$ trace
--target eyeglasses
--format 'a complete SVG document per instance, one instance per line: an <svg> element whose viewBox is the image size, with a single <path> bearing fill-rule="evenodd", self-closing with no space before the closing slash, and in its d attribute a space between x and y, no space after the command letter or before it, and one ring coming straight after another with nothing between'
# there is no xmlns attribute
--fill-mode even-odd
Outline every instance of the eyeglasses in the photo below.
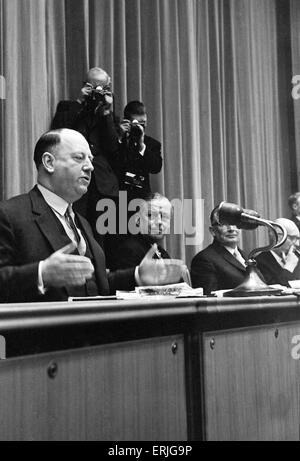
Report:
<svg viewBox="0 0 300 461"><path fill-rule="evenodd" d="M289 235L287 236L291 241L295 242L293 243L299 242L299 237L297 236Z"/></svg>
<svg viewBox="0 0 300 461"><path fill-rule="evenodd" d="M97 88L101 87L102 90L105 91L110 91L111 87L110 89L110 84L108 84L102 87L102 86L101 85L97 85L95 86L88 82L83 82L83 86L86 86L92 89L92 90L96 90Z"/></svg>
<svg viewBox="0 0 300 461"><path fill-rule="evenodd" d="M233 226L237 228L239 227L234 224L227 224L215 223L210 226L213 228L226 228L233 227Z"/></svg>
<svg viewBox="0 0 300 461"><path fill-rule="evenodd" d="M287 238L294 243L299 243L300 238L299 237L294 235L289 235L288 233ZM282 239L283 235L282 233L278 233L278 238L279 240Z"/></svg>

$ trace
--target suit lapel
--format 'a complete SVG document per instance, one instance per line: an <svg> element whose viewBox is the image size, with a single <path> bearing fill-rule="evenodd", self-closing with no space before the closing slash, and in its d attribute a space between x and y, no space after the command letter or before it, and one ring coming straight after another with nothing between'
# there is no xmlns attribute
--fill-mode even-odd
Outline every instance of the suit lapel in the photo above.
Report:
<svg viewBox="0 0 300 461"><path fill-rule="evenodd" d="M66 245L70 243L70 239L65 232L62 225L51 209L45 201L37 187L33 188L29 193L32 203L32 210L36 217L36 222L41 231L45 237L48 241L54 252Z"/></svg>
<svg viewBox="0 0 300 461"><path fill-rule="evenodd" d="M96 241L93 236L90 228L85 219L80 216L80 215L76 213L76 220L78 220L79 226L83 232L93 256L93 261L95 269L95 275L97 283L99 290L99 294L105 294L109 293L109 288L108 281L106 273L106 269L105 256L103 251L100 245Z"/></svg>
<svg viewBox="0 0 300 461"><path fill-rule="evenodd" d="M244 272L246 271L246 267L243 266L228 250L221 245L218 244L218 242L214 241L213 245L218 248L217 249L218 253L221 253L223 257L226 261L240 270ZM245 259L243 252L240 251L242 250L239 250L241 254L244 258Z"/></svg>
<svg viewBox="0 0 300 461"><path fill-rule="evenodd" d="M48 241L53 251L54 252L70 243L71 242L58 218L55 215L44 199L42 195L36 186L29 193L30 198L32 203L32 211L36 216L36 221L37 225L47 241ZM64 290L68 297L69 293L67 287L63 287L62 290Z"/></svg>
<svg viewBox="0 0 300 461"><path fill-rule="evenodd" d="M53 251L56 251L71 242L58 218L47 204L37 187L36 187L29 192L32 204L32 210L36 217L36 222L40 230L50 245ZM104 254L101 248L95 240L87 223L80 215L75 214L80 226L88 243L94 259L95 273L97 283L101 293L105 294L109 292L108 282L106 273L105 258Z"/></svg>
<svg viewBox="0 0 300 461"><path fill-rule="evenodd" d="M224 252L224 259L231 264L239 269L243 271L246 271L246 268L225 248L223 248Z"/></svg>

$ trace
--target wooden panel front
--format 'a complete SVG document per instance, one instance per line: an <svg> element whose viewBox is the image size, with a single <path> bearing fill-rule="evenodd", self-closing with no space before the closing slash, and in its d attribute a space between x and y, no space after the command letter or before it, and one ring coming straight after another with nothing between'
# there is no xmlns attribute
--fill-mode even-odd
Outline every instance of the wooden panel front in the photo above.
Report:
<svg viewBox="0 0 300 461"><path fill-rule="evenodd" d="M180 440L187 440L184 349L183 336L174 336L121 343L81 349L0 361L0 440ZM51 379L47 373L48 364L52 362L57 364L57 375ZM176 353L172 352L173 342L177 343Z"/></svg>
<svg viewBox="0 0 300 461"><path fill-rule="evenodd" d="M299 440L299 361L292 358L291 352L293 347L292 341L293 335L300 335L300 324L285 325L248 328L237 330L207 333L203 335L204 367L205 422L207 440Z"/></svg>

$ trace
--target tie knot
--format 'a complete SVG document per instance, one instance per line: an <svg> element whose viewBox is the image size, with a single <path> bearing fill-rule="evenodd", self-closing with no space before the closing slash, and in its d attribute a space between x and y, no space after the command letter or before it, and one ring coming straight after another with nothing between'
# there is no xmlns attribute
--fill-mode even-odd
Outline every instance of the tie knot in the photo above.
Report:
<svg viewBox="0 0 300 461"><path fill-rule="evenodd" d="M236 248L233 253L233 255L244 267L245 265L245 261L243 257L240 252L239 252L237 248Z"/></svg>
<svg viewBox="0 0 300 461"><path fill-rule="evenodd" d="M69 204L66 210L65 214L66 216L70 216L71 217L73 213L72 206L73 205Z"/></svg>

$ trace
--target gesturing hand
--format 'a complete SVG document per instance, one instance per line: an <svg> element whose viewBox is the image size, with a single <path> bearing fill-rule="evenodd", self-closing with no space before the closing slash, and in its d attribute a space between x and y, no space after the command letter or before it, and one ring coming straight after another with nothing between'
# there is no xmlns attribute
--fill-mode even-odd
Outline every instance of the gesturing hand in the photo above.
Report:
<svg viewBox="0 0 300 461"><path fill-rule="evenodd" d="M65 286L84 285L87 279L91 279L94 269L90 259L84 256L70 254L76 247L74 243L71 243L66 246L53 253L52 255L42 262L42 278L45 287L58 287Z"/></svg>
<svg viewBox="0 0 300 461"><path fill-rule="evenodd" d="M186 266L184 265L182 260L172 259L152 259L157 250L157 246L155 243L149 250L141 262L138 269L139 273L140 280L143 285L163 285L175 283L179 282L181 278Z"/></svg>

